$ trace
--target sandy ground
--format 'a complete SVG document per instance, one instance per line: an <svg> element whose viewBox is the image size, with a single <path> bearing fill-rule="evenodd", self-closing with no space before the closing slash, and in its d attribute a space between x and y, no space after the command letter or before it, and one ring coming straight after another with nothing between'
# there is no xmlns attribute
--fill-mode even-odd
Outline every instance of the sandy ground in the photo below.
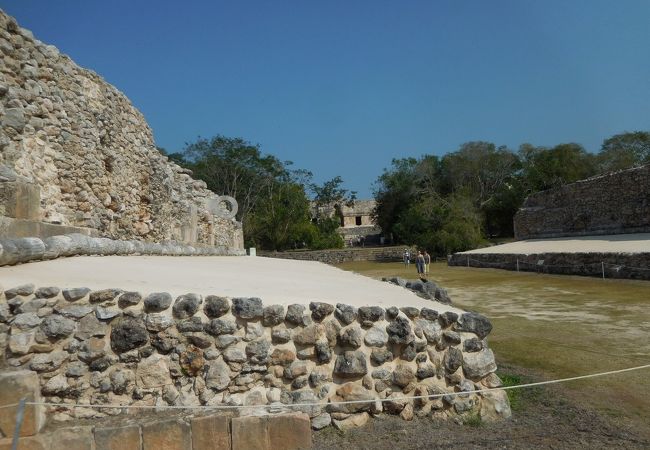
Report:
<svg viewBox="0 0 650 450"><path fill-rule="evenodd" d="M258 257L178 257L156 256L106 256L102 257L76 257L12 266L0 267L0 285L8 288L31 282L38 286L87 287L92 289L117 288L145 293L165 291L175 296L191 292L208 295L259 297L267 304L308 303L312 301L335 303L345 303L358 306L405 306L430 307L441 312L459 310L421 298L406 289L333 267L322 263Z"/></svg>
<svg viewBox="0 0 650 450"><path fill-rule="evenodd" d="M512 254L555 253L601 253L605 252L622 253L635 253L650 252L650 233L639 233L633 234L590 236L525 240L489 247L460 253L465 254L505 253Z"/></svg>

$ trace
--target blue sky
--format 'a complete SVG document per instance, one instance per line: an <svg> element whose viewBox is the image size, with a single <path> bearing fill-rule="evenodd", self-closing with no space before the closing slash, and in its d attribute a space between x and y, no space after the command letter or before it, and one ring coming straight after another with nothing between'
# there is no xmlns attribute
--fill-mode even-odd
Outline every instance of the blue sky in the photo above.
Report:
<svg viewBox="0 0 650 450"><path fill-rule="evenodd" d="M359 191L360 197L370 197L373 182L392 158L446 153L471 140L486 140L516 149L521 143L549 145L575 141L596 152L605 137L627 130L650 130L650 0L535 1L531 0L365 1L176 1L0 0L0 6L43 41L55 45L82 66L94 70L127 95L148 120L158 145L170 151L180 151L186 142L219 134L242 137L261 145L262 150L314 172L318 182L341 174L348 188Z"/></svg>

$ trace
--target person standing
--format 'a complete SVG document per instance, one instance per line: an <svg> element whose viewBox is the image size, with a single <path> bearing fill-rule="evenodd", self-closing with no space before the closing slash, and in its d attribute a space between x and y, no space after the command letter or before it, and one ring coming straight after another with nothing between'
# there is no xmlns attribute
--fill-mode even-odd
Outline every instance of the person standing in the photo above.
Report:
<svg viewBox="0 0 650 450"><path fill-rule="evenodd" d="M405 267L408 267L410 263L410 254L408 249L405 249L404 252L403 256L403 260Z"/></svg>
<svg viewBox="0 0 650 450"><path fill-rule="evenodd" d="M421 279L424 275L424 272L425 260L423 255L421 251L419 251L417 256L416 259L416 268L419 276Z"/></svg>
<svg viewBox="0 0 650 450"><path fill-rule="evenodd" d="M424 265L425 263L424 270L424 274L427 275L429 274L430 265L431 261L431 257L425 249L424 254Z"/></svg>

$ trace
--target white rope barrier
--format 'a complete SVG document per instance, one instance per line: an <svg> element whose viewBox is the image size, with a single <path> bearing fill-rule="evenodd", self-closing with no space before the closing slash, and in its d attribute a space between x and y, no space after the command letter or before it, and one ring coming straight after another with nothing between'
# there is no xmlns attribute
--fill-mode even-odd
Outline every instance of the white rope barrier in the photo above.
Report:
<svg viewBox="0 0 650 450"><path fill-rule="evenodd" d="M290 408L323 407L330 405L342 405L411 400L428 399L435 399L450 396L459 396L488 393L503 390L509 390L541 386L618 374L650 368L650 364L639 366L584 375L537 382L494 388L489 388L471 391L465 391L392 398L361 400L337 401L325 403L316 403L312 402L287 404L279 403L263 405L219 405L207 406L203 405L191 406L159 405L100 405L74 404L50 402L38 402L28 401L24 404L31 406L46 406L72 408L122 409L187 410L220 410ZM3 408L13 407L19 404L1 406Z"/></svg>
<svg viewBox="0 0 650 450"><path fill-rule="evenodd" d="M526 266L535 268L539 270L543 270L546 268L558 268L567 269L576 268L587 269L591 267L601 269L602 275L604 279L607 270L613 270L617 273L625 269L629 270L644 271L649 272L650 268L637 267L611 263L601 262L577 264L565 264L561 265L557 264L543 264L524 261L517 259L514 261L489 262L467 257L466 261L467 263L467 267L489 267L502 268L511 265L519 271L521 266ZM476 263L473 265L470 263Z"/></svg>

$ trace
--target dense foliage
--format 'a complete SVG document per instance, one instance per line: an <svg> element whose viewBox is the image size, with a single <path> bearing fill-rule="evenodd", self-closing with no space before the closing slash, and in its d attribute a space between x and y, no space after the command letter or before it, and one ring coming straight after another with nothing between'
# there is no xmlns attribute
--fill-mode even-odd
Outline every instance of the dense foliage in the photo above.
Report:
<svg viewBox="0 0 650 450"><path fill-rule="evenodd" d="M461 145L459 149L443 156L425 155L419 158L395 159L378 179L375 186L376 219L384 232L394 243L414 244L443 255L480 246L486 239L513 236L513 217L527 195L606 172L650 163L650 132L632 132L615 135L605 140L598 154L589 153L581 145L574 143L562 144L548 148L524 144L516 151L487 142L469 142Z"/></svg>

